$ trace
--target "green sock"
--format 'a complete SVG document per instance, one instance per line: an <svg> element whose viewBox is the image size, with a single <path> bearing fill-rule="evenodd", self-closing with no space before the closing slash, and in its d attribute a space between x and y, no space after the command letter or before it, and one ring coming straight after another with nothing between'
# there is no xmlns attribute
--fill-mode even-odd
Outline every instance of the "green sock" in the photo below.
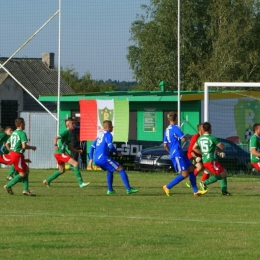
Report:
<svg viewBox="0 0 260 260"><path fill-rule="evenodd" d="M5 186L8 188L10 188L21 180L23 178L19 175L17 175Z"/></svg>
<svg viewBox="0 0 260 260"><path fill-rule="evenodd" d="M9 169L9 171L7 177L9 177L13 176L14 172L15 172L14 165L12 164Z"/></svg>
<svg viewBox="0 0 260 260"><path fill-rule="evenodd" d="M24 191L28 191L29 190L28 185L28 173L23 179L22 177L23 187Z"/></svg>
<svg viewBox="0 0 260 260"><path fill-rule="evenodd" d="M75 175L77 179L79 184L82 184L83 182L82 176L79 170L79 167L77 166L73 168L74 172Z"/></svg>
<svg viewBox="0 0 260 260"><path fill-rule="evenodd" d="M19 172L16 170L14 170L14 174L15 176L19 175Z"/></svg>
<svg viewBox="0 0 260 260"><path fill-rule="evenodd" d="M226 193L227 191L227 179L225 176L225 178L220 180L220 185L222 194L223 192Z"/></svg>
<svg viewBox="0 0 260 260"><path fill-rule="evenodd" d="M51 176L46 179L47 182L49 183L55 179L62 174L60 171L55 171L57 172L54 172Z"/></svg>
<svg viewBox="0 0 260 260"><path fill-rule="evenodd" d="M218 181L219 180L223 179L222 178L219 174L217 175L211 175L210 178L203 182L205 185L208 185Z"/></svg>

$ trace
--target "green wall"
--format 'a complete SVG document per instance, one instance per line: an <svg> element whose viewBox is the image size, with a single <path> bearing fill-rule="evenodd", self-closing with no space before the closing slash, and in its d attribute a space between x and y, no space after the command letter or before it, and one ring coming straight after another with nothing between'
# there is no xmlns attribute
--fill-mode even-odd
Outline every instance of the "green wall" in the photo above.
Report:
<svg viewBox="0 0 260 260"><path fill-rule="evenodd" d="M180 129L184 132L183 133L192 135L196 133L197 131L197 126L200 122L201 114L201 102L199 101L187 101L181 103L181 119L180 121L182 122L187 119L188 119L187 122L184 122L182 128Z"/></svg>
<svg viewBox="0 0 260 260"><path fill-rule="evenodd" d="M147 101L143 102L130 102L129 107L131 111L137 111L137 140L152 141L159 141L163 140L164 124L163 111L177 111L177 102L152 102ZM183 125L181 129L185 134L189 134L194 135L197 131L196 126L200 123L201 105L201 101L186 101L181 103L181 122L188 119ZM79 102L61 102L60 111L60 131L63 131L65 128L65 124L61 121L66 118L71 116L71 110L79 110ZM144 131L144 114L146 109L154 109L155 115L155 127L154 131Z"/></svg>
<svg viewBox="0 0 260 260"><path fill-rule="evenodd" d="M135 102L129 105L131 111L137 110L137 140L152 141L159 141L163 140L164 128L164 120L163 115L164 117L163 111L177 111L177 102ZM197 132L197 126L200 122L201 106L201 101L187 101L185 102L181 102L181 120L180 118L181 123L188 118L187 122L184 122L181 129L184 133L192 135ZM156 118L155 121L155 131L144 131L144 114L146 109L155 109Z"/></svg>
<svg viewBox="0 0 260 260"><path fill-rule="evenodd" d="M64 119L71 116L71 111L74 110L79 110L79 102L61 102L60 107L60 132L65 130L66 129L65 126Z"/></svg>
<svg viewBox="0 0 260 260"><path fill-rule="evenodd" d="M156 117L155 122L155 126L153 130L151 131L144 131L144 111L138 111L137 114L137 139L140 140L147 140L158 141L162 140L163 134L163 112L161 111L157 111L156 109L155 114Z"/></svg>

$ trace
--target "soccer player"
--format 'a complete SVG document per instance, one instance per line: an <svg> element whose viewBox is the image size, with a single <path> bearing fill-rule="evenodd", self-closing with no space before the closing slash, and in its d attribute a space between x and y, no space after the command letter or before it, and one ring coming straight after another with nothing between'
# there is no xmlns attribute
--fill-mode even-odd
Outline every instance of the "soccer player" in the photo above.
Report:
<svg viewBox="0 0 260 260"><path fill-rule="evenodd" d="M58 166L59 170L54 172L54 173L45 180L44 179L43 184L50 188L50 183L57 178L62 174L65 173L65 163L69 163L73 166L73 170L78 182L80 188L84 188L90 184L89 182L85 183L83 181L82 176L79 170L78 162L71 157L66 151L67 146L70 151L81 153L83 151L73 148L70 142L71 142L71 132L74 128L75 126L72 119L67 119L66 121L65 119L66 130L64 131L59 135L54 138L54 156L58 164Z"/></svg>
<svg viewBox="0 0 260 260"><path fill-rule="evenodd" d="M72 147L76 149L76 151L72 151L71 153L71 157L76 161L78 161L79 157L79 153L78 150L80 146L79 135L79 125L76 117L72 117L71 119L73 120L74 128L75 129L71 130L71 143Z"/></svg>
<svg viewBox="0 0 260 260"><path fill-rule="evenodd" d="M202 162L202 155L197 153L194 151L193 150L194 145L199 137L202 133L202 124L200 124L196 126L198 131L195 135L194 134L190 140L190 143L188 148L187 155L188 158L195 167L194 174L196 176L198 175L200 171L204 170L204 168ZM205 170L203 174L201 180L202 182L209 178L209 173L206 171ZM191 184L189 180L187 183L186 181L186 186L190 188L191 186Z"/></svg>
<svg viewBox="0 0 260 260"><path fill-rule="evenodd" d="M125 171L123 167L116 161L110 158L109 152L113 152L121 158L123 154L117 151L113 144L113 137L111 133L113 130L113 126L111 120L105 120L103 123L104 132L98 136L96 140L93 143L90 149L88 168L92 168L92 163L94 159L95 164L100 167L107 172L107 183L108 187L107 194L108 195L118 194L113 188L113 175L114 171L119 172L121 178L126 188L126 193L129 194L137 193L139 191L130 186L128 176Z"/></svg>
<svg viewBox="0 0 260 260"><path fill-rule="evenodd" d="M13 132L8 140L7 139L6 145L8 149L9 151L10 149L10 157L15 169L19 172L19 175L16 175L8 184L4 186L4 189L11 195L13 195L12 186L21 181L23 182L23 194L29 196L36 196L36 194L32 193L29 189L29 182L28 178L29 172L29 168L24 157L24 152L26 149L30 149L34 151L36 150L36 146L31 146L27 144L28 141L26 133L24 132L25 126L25 122L23 118L16 118L15 121L15 125L17 129Z"/></svg>
<svg viewBox="0 0 260 260"><path fill-rule="evenodd" d="M259 153L260 147L260 123L259 125L258 123L253 125L253 129L254 135L251 136L249 144L250 148L250 157L252 166L259 171L260 171L260 151Z"/></svg>
<svg viewBox="0 0 260 260"><path fill-rule="evenodd" d="M217 149L224 150L225 147L215 136L211 135L211 125L208 121L202 124L203 129L203 133L198 139L193 148L194 151L198 153L202 152L202 159L204 168L208 170L212 174L210 178L200 183L203 190L207 190L207 185L211 184L219 180L221 188L222 195L228 196L232 195L227 191L227 171L220 164L217 160ZM220 151L219 156L224 157L224 153Z"/></svg>
<svg viewBox="0 0 260 260"><path fill-rule="evenodd" d="M192 188L193 188L194 196L198 197L197 196L205 194L207 190L201 191L203 190L198 190L196 183L196 177L193 172L195 168L186 156L182 150L180 145L180 141L187 141L185 136L176 124L177 124L177 113L171 111L167 116L168 120L170 124L165 131L164 138L164 147L169 154L173 164L176 171L182 173L178 175L171 181L166 185L163 186L163 189L167 196L170 196L170 189L189 176Z"/></svg>
<svg viewBox="0 0 260 260"><path fill-rule="evenodd" d="M14 176L15 174L15 176L19 174L15 169L13 164L11 164L9 168L9 171L7 175L6 180L10 181L11 180L12 180ZM6 155L5 156L6 158Z"/></svg>
<svg viewBox="0 0 260 260"><path fill-rule="evenodd" d="M12 163L9 153L9 151L6 146L5 147L7 141L10 137L10 136L13 131L11 127L9 126L7 126L2 134L1 132L0 135L0 162L1 164L10 165L9 174L8 172L7 180L11 180L13 175L13 174L18 175L18 172L14 169L14 165Z"/></svg>

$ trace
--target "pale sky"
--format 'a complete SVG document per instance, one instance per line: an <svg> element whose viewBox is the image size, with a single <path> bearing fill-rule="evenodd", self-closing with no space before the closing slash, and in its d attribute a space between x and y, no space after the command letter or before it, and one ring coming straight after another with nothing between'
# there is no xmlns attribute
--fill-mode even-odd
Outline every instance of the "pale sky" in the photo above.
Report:
<svg viewBox="0 0 260 260"><path fill-rule="evenodd" d="M93 79L98 80L106 80L133 81L132 72L129 67L126 57L127 53L127 47L132 44L129 40L131 23L136 20L137 15L145 14L140 5L150 5L150 0L71 0L61 0L61 67L74 67L81 77L86 71L91 73ZM43 25L59 8L59 0L10 0L1 2L0 29L1 40L0 47L0 57L9 57ZM18 58L22 57L35 58L40 58L42 52L55 52L55 64L57 67L58 49L58 25L59 20L57 15L14 57Z"/></svg>

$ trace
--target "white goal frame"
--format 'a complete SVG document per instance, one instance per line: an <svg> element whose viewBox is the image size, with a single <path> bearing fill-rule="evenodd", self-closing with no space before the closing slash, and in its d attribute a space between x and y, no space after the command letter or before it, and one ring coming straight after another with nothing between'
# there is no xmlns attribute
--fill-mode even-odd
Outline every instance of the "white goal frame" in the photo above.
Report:
<svg viewBox="0 0 260 260"><path fill-rule="evenodd" d="M209 119L209 88L212 87L231 87L236 88L245 87L256 88L260 88L260 83L240 82L205 82L204 85L204 122L207 122Z"/></svg>

